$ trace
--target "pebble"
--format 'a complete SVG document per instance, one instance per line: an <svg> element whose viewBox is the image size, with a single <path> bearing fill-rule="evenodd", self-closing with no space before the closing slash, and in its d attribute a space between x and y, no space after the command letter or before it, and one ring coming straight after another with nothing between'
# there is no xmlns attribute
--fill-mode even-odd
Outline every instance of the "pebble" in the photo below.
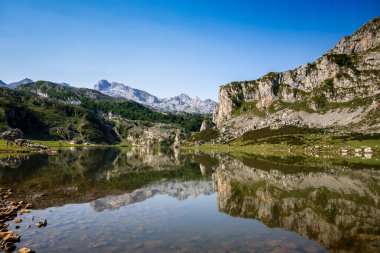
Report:
<svg viewBox="0 0 380 253"><path fill-rule="evenodd" d="M24 247L19 249L19 253L34 253L34 251L28 248Z"/></svg>
<svg viewBox="0 0 380 253"><path fill-rule="evenodd" d="M20 218L15 218L14 221L16 223L21 223L22 221L22 219Z"/></svg>

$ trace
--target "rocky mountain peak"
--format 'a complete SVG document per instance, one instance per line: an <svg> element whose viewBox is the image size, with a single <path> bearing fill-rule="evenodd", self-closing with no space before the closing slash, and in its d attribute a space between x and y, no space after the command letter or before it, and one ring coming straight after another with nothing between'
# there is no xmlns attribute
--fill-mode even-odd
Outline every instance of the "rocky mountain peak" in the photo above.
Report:
<svg viewBox="0 0 380 253"><path fill-rule="evenodd" d="M380 131L379 116L375 113L380 103L380 17L370 21L351 35L344 38L333 48L314 62L303 65L295 69L282 72L271 72L260 78L252 81L232 82L220 87L218 100L219 104L214 112L214 121L220 129L228 129L235 137L247 131L258 128L279 126L284 124L320 128L344 128L350 131Z"/></svg>
<svg viewBox="0 0 380 253"><path fill-rule="evenodd" d="M108 87L111 87L111 83L110 83L106 80L100 80L94 85L94 89L100 91L104 91L110 88Z"/></svg>
<svg viewBox="0 0 380 253"><path fill-rule="evenodd" d="M116 82L112 82L111 85L111 89L128 90L126 89L130 88L122 83Z"/></svg>
<svg viewBox="0 0 380 253"><path fill-rule="evenodd" d="M356 53L364 51L375 48L380 46L380 17L378 17L373 19L367 23L351 35L347 36L340 40L338 44L331 50L332 53L349 54Z"/></svg>
<svg viewBox="0 0 380 253"><path fill-rule="evenodd" d="M34 83L34 81L28 78L25 78L21 80L20 81L11 83L7 85L7 87L13 89L19 86L20 85L28 83Z"/></svg>
<svg viewBox="0 0 380 253"><path fill-rule="evenodd" d="M184 112L189 113L194 113L211 114L213 110L217 103L209 99L203 101L197 97L193 99L189 95L183 93L177 96L168 98L159 98L145 91L133 88L130 87L118 82L113 82L111 83L106 80L101 80L94 85L94 89L99 91L110 96L116 97L120 97L128 99L153 108L160 111L167 112L176 112L180 113Z"/></svg>
<svg viewBox="0 0 380 253"><path fill-rule="evenodd" d="M4 83L1 79L0 82L0 86L4 86L8 84Z"/></svg>

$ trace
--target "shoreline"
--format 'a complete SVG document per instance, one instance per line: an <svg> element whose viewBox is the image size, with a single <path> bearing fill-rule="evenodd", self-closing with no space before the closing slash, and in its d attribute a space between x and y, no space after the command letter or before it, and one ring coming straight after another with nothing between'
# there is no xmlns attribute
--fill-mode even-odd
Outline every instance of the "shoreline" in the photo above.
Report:
<svg viewBox="0 0 380 253"><path fill-rule="evenodd" d="M68 142L53 141L35 140L30 140L35 144L42 145L48 147L48 149L44 150L37 149L29 147L24 147L16 146L6 147L6 140L0 140L0 155L12 155L17 154L21 155L26 154L36 154L41 153L54 154L60 151L61 148L80 147L128 147L132 146L127 143L113 144L114 145L108 144L72 144Z"/></svg>
<svg viewBox="0 0 380 253"><path fill-rule="evenodd" d="M0 246L0 250L4 250L6 252L13 252L18 248L16 244L22 244L21 235L15 232L14 229L17 231L20 227L25 225L24 220L28 219L34 220L34 216L30 217L31 210L34 206L30 203L26 203L23 201L16 201L17 195L16 197L12 189L7 189L0 188L0 202L1 210L0 214L1 218L0 223L0 235L1 241ZM38 228L45 227L47 224L46 218L45 220L36 222L35 227ZM20 247L18 252L27 253L33 253L34 251L24 246ZM14 230L13 230L9 230L11 223ZM30 223L27 227L27 229L31 227Z"/></svg>
<svg viewBox="0 0 380 253"><path fill-rule="evenodd" d="M244 142L236 140L232 142L223 144L216 144L208 142L197 144L192 142L186 141L179 146L179 149L188 150L197 150L206 152L237 153L268 155L295 155L300 154L313 156L318 155L351 156L380 156L380 140L376 139L356 140L343 140L325 139L321 140L321 135L306 136L307 143L300 145L293 145L286 143L280 143L274 144L263 142L263 140L247 141ZM54 154L60 152L60 148L68 148L75 147L82 148L86 147L90 148L103 147L128 148L133 146L130 143L110 144L74 144L67 142L36 140L31 140L34 144L42 145L49 148L45 150L41 150L28 147L20 147L18 146L6 147L4 140L0 140L0 156L5 155L13 155L17 154L22 155L26 154L41 153ZM301 135L293 135L298 137Z"/></svg>

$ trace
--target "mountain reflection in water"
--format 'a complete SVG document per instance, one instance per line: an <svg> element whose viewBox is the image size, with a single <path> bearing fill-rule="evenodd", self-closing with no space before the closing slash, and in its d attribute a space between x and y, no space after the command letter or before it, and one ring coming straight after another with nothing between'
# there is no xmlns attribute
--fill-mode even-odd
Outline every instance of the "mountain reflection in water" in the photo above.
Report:
<svg viewBox="0 0 380 253"><path fill-rule="evenodd" d="M313 158L300 156L278 157L267 157L239 154L229 155L186 152L145 148L120 149L114 148L80 148L72 150L66 149L56 156L40 155L1 157L0 162L0 186L15 189L19 198L34 203L36 209L32 213L51 216L49 224L57 223L46 228L46 236L69 232L74 233L69 225L61 225L76 221L75 215L68 213L79 211L91 217L90 209L99 213L97 219L106 219L119 235L124 233L118 222L107 218L123 218L126 211L130 222L141 219L141 223L151 227L152 232L131 235L131 240L118 244L119 249L126 249L133 244L133 251L155 252L186 252L178 250L183 247L189 251L217 251L218 246L213 244L213 239L229 245L221 248L221 252L229 251L250 252L269 252L276 250L286 252L324 252L323 247L330 252L380 252L380 163L377 157L361 161L336 158ZM48 247L41 236L25 230L24 240L36 248ZM185 229L177 244L175 240L179 233L169 230L170 226L164 220L167 214L178 230ZM184 235L195 236L191 232L205 234L202 243L181 239ZM98 246L99 253L105 249L118 252L109 248L115 242L106 240ZM82 234L90 233L96 225L84 222ZM153 248L146 247L147 241L161 236L160 242ZM192 226L199 216L202 221L197 227ZM160 226L165 224L165 232L158 232ZM166 245L167 240L177 247L172 248ZM297 233L305 238L301 239L289 231ZM253 220L240 220L232 217L248 218ZM86 244L91 239L82 237ZM54 212L50 214L46 211L52 208ZM258 225L255 220L269 227ZM140 208L146 211L132 212ZM70 238L73 248L75 240ZM320 243L322 247L307 239ZM81 205L72 206L73 202ZM137 232L140 227L133 227ZM283 228L280 231L272 228ZM170 202L167 197L174 198ZM77 247L75 251L82 252ZM104 210L115 211L110 213Z"/></svg>

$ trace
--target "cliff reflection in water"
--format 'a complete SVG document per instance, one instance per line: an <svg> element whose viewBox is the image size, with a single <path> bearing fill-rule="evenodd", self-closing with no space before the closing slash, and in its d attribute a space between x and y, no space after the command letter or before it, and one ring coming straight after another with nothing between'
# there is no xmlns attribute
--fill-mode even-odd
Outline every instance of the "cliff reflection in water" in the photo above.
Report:
<svg viewBox="0 0 380 253"><path fill-rule="evenodd" d="M16 190L21 199L32 202L38 208L44 208L52 206L58 206L70 203L87 203L111 195L118 195L132 192L158 181L210 181L210 174L203 174L198 163L191 160L188 156L180 155L177 151L146 148L121 149L113 148L96 149L91 148L64 149L60 154L52 156L39 154L19 157L1 158L0 169L0 184L4 187L8 187ZM152 195L156 194L156 189Z"/></svg>
<svg viewBox="0 0 380 253"><path fill-rule="evenodd" d="M220 211L235 216L256 219L271 227L279 227L296 232L304 236L319 242L332 252L380 252L380 170L373 168L354 169L346 167L323 164L315 167L309 167L297 166L295 162L292 166L283 165L283 170L279 165L279 158L270 161L257 157L244 156L239 160L228 157L219 157L219 165L212 176L214 184L218 194L218 207Z"/></svg>

